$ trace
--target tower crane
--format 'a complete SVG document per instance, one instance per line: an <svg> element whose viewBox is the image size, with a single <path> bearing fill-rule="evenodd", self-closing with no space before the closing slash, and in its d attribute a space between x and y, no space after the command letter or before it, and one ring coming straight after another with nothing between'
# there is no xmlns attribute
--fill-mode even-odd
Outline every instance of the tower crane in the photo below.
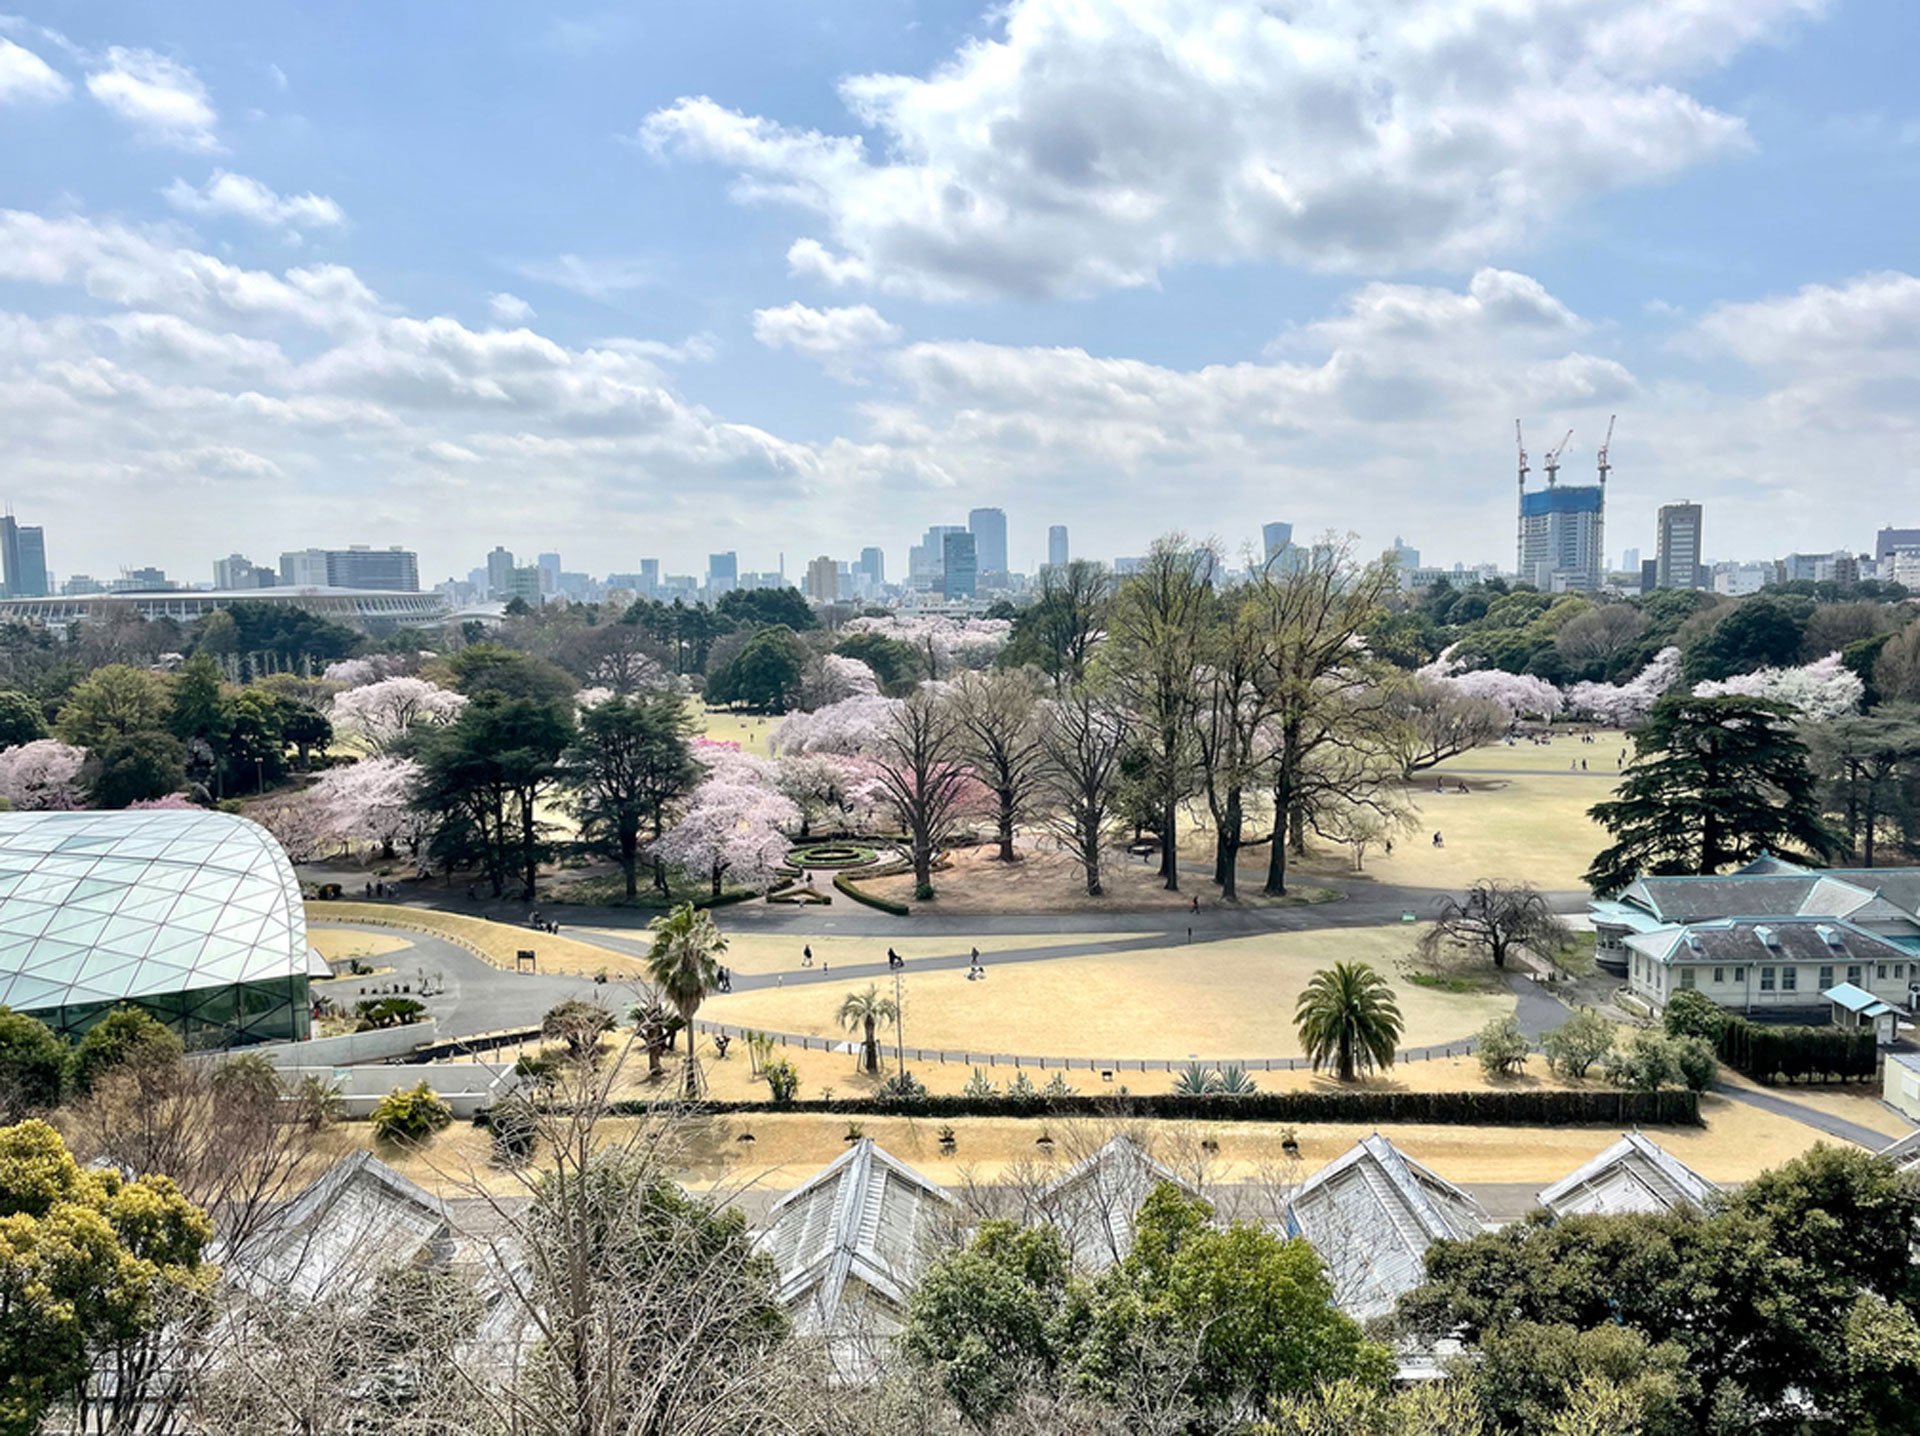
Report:
<svg viewBox="0 0 1920 1436"><path fill-rule="evenodd" d="M1611 467L1609 460L1610 443L1616 415L1610 415L1606 436L1598 451L1598 475L1600 484L1604 486Z"/></svg>
<svg viewBox="0 0 1920 1436"><path fill-rule="evenodd" d="M1518 467L1519 485L1524 491L1525 479L1529 471L1528 455L1524 445L1521 421L1516 419L1515 424L1518 453Z"/></svg>
<svg viewBox="0 0 1920 1436"><path fill-rule="evenodd" d="M1571 440L1573 433L1571 428L1559 444L1547 453L1543 464L1547 477L1548 486L1552 487L1556 483L1560 457Z"/></svg>

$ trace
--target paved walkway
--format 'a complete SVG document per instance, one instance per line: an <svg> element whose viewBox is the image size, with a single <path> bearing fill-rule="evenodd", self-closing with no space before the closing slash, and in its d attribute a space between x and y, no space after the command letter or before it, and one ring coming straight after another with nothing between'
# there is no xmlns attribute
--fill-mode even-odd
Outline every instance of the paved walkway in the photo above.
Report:
<svg viewBox="0 0 1920 1436"><path fill-rule="evenodd" d="M1895 1140L1884 1133L1770 1093L1718 1082L1712 1090L1720 1096L1812 1127L1826 1134L1878 1152Z"/></svg>

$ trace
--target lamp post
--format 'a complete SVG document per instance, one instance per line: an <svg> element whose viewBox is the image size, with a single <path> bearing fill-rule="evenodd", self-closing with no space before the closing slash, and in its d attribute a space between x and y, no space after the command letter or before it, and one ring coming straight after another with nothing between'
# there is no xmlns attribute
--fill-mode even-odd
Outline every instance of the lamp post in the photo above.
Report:
<svg viewBox="0 0 1920 1436"><path fill-rule="evenodd" d="M897 968L894 974L896 993L896 1062L898 1072L904 1076L904 1000L903 973Z"/></svg>

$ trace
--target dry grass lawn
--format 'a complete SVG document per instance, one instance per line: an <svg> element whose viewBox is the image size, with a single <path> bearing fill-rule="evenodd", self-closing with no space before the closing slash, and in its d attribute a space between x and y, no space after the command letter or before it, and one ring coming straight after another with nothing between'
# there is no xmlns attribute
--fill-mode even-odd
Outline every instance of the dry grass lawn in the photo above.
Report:
<svg viewBox="0 0 1920 1436"><path fill-rule="evenodd" d="M1815 1084L1782 1084L1771 1088L1762 1086L1724 1066L1720 1075L1728 1084L1762 1092L1883 1133L1891 1140L1906 1136L1915 1130L1914 1126L1881 1099L1881 1088L1877 1082L1827 1085Z"/></svg>
<svg viewBox="0 0 1920 1436"><path fill-rule="evenodd" d="M614 979L639 976L644 969L640 960L568 936L537 933L519 925L490 922L486 919L404 906L373 903L309 901L306 905L309 930L342 922L425 932L465 947L495 965L512 971L517 950L533 949L541 972L588 975L604 971Z"/></svg>
<svg viewBox="0 0 1920 1436"><path fill-rule="evenodd" d="M963 970L908 972L906 980L906 1042L917 1047L1098 1058L1258 1058L1300 1055L1291 1019L1296 998L1313 973L1336 960L1367 960L1393 983L1405 1022L1403 1046L1419 1046L1462 1039L1515 1007L1510 993L1452 994L1412 985L1397 969L1410 944L1405 928L1384 927L1266 935L1112 954L997 965L988 960L986 981L969 983ZM845 995L868 985L860 980L740 992L711 998L701 1014L716 1021L813 1036L835 1035L834 1014Z"/></svg>
<svg viewBox="0 0 1920 1436"><path fill-rule="evenodd" d="M409 939L400 937L339 928L310 928L308 934L308 941L322 957L332 961L370 958L390 955L405 950L412 945Z"/></svg>
<svg viewBox="0 0 1920 1436"><path fill-rule="evenodd" d="M816 966L884 962L889 947L908 960L965 955L977 944L989 962L995 949L1072 947L1095 942L1133 940L1150 934L1040 934L986 939L950 936L937 938L811 935L729 931L725 909L714 915L728 939L728 949L720 960L737 974L754 975L802 971L802 948L812 947ZM574 935L590 940L599 937L616 938L630 943L647 941L644 929L573 928Z"/></svg>

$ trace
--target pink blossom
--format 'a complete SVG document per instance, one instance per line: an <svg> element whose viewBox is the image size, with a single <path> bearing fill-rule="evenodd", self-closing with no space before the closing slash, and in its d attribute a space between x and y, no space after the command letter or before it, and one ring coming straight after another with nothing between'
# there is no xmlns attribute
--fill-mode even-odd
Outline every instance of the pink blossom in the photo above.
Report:
<svg viewBox="0 0 1920 1436"><path fill-rule="evenodd" d="M1611 726L1622 728L1636 727L1645 722L1652 707L1674 684L1680 676L1681 652L1676 646L1661 649L1644 669L1623 685L1588 682L1575 683L1567 693L1570 710Z"/></svg>
<svg viewBox="0 0 1920 1436"><path fill-rule="evenodd" d="M452 724L467 703L465 696L418 677L396 676L338 693L330 703L328 715L337 734L375 754L384 753L416 726Z"/></svg>
<svg viewBox="0 0 1920 1436"><path fill-rule="evenodd" d="M86 750L51 739L42 739L0 751L0 797L17 810L46 811L71 811L82 807L85 799L79 777L88 755Z"/></svg>
<svg viewBox="0 0 1920 1436"><path fill-rule="evenodd" d="M1864 694L1863 681L1847 667L1837 651L1811 664L1792 668L1764 668L1725 680L1701 682L1694 687L1695 697L1742 696L1780 701L1795 707L1807 720L1828 721L1856 711Z"/></svg>
<svg viewBox="0 0 1920 1436"><path fill-rule="evenodd" d="M1484 698L1497 703L1513 717L1535 715L1550 719L1560 711L1564 700L1560 691L1548 681L1529 675L1517 675L1494 669L1488 669L1447 676L1436 676L1423 669L1422 674L1450 686L1466 696Z"/></svg>
<svg viewBox="0 0 1920 1436"><path fill-rule="evenodd" d="M137 800L127 804L127 810L197 810L199 806L181 793L171 793L158 798Z"/></svg>
<svg viewBox="0 0 1920 1436"><path fill-rule="evenodd" d="M411 847L424 837L427 819L411 804L420 776L419 764L410 759L379 757L328 770L305 794L314 808L307 820L329 837L339 841L358 840L388 846L402 842Z"/></svg>
<svg viewBox="0 0 1920 1436"><path fill-rule="evenodd" d="M695 757L708 767L708 776L695 790L678 820L650 849L655 856L693 876L718 880L724 876L740 884L757 887L769 884L791 845L788 834L800 825L801 810L775 787L774 764L740 751L735 745L697 744Z"/></svg>

